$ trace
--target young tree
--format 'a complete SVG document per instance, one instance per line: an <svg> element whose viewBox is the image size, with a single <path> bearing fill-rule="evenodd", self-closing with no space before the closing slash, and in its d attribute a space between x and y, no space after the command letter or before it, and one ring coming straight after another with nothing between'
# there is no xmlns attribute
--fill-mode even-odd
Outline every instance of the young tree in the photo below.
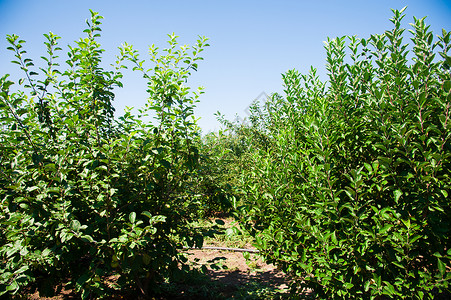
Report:
<svg viewBox="0 0 451 300"><path fill-rule="evenodd" d="M147 69L135 50L128 44L123 45L111 72L100 67L102 50L97 40L100 35L101 16L91 10L91 19L87 23L86 36L70 47L66 61L67 69L63 71L58 63L58 35L46 34L47 57L43 57L47 67L40 68L40 77L33 69L33 62L25 56L24 42L15 35L7 36L10 48L15 54L15 61L25 73L25 78L20 80L17 91L13 91L14 84L6 75L0 78L0 135L1 145L0 174L0 202L2 213L0 217L0 294L15 294L24 286L36 287L41 295L52 295L55 287L64 283L80 292L82 298L106 296L133 287L145 296L156 289L163 278L174 278L187 269L184 258L179 252L183 245L202 245L202 236L185 226L198 208L191 177L199 169L197 144L193 142L199 137L192 111L202 90L191 93L186 83L192 70L196 71L201 52L208 46L206 38L200 37L193 47L177 47L176 35L169 35L169 46L160 53L154 45L150 48L152 67ZM126 67L125 61L131 61L134 69L141 71L148 82L149 101L139 114L155 112L156 122L145 122L128 111L118 120L114 119L113 89L121 86L121 69ZM112 275L117 275L116 286L111 286L106 279Z"/></svg>

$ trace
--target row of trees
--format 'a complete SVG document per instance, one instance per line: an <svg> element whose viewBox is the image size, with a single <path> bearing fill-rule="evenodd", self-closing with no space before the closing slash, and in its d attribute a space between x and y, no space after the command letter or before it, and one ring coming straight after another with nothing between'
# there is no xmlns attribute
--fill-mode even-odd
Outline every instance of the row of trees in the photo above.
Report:
<svg viewBox="0 0 451 300"><path fill-rule="evenodd" d="M14 294L26 287L38 289L41 295L51 295L62 282L75 289L84 298L106 296L133 288L145 296L157 290L160 282L182 276L188 269L181 251L183 246L202 246L203 236L188 226L189 221L214 211L233 210L249 233L255 237L256 245L268 262L274 263L293 278L292 295L309 286L319 298L430 298L436 293L449 291L451 258L450 237L450 152L451 58L448 54L451 34L444 30L436 42L423 19L415 19L411 32L412 44L404 43L403 11L393 10L393 29L366 39L345 36L326 42L328 82L320 81L314 68L305 76L292 69L283 75L285 95L274 94L264 103L253 103L249 124L235 124L221 119L227 130L201 137L192 112L202 90L192 92L186 83L192 70L196 70L207 40L201 37L193 47L177 47L176 35L169 35L169 46L161 52L154 46L150 47L150 68L130 44L122 46L116 62L108 72L101 67L101 48L97 41L101 17L92 11L85 37L69 49L65 71L58 63L58 37L51 33L47 35L46 67L40 68L40 76L33 71L33 62L25 56L24 43L15 35L7 36L16 61L26 76L16 85L5 76L0 78L0 121L1 125L0 196L2 214L0 218L0 294ZM114 119L113 88L121 86L121 70L129 65L148 80L149 101L136 117L129 110L119 119ZM155 122L142 121L149 114L155 116ZM116 274L115 285L106 280Z"/></svg>
<svg viewBox="0 0 451 300"><path fill-rule="evenodd" d="M101 16L91 11L91 18L85 31L87 35L70 48L63 71L58 59L58 35L46 34L47 57L42 57L46 66L35 73L33 61L26 57L24 42L14 35L8 36L9 48L15 55L15 62L24 72L25 78L20 80L16 91L12 91L14 84L6 75L0 78L0 120L1 126L0 195L1 199L0 232L0 294L15 293L25 286L35 286L41 295L53 295L55 285L65 283L81 294L83 299L93 295L100 297L131 288L139 290L142 296L156 290L163 279L180 277L187 269L186 258L179 253L183 246L201 246L203 239L201 234L190 229L187 223L205 211L204 199L223 199L226 194L208 178L208 166L199 151L199 133L192 113L202 89L192 92L186 83L192 70L196 70L203 50L208 46L206 38L200 37L193 47L178 47L175 34L169 36L169 46L161 52L154 46L150 47L150 66L146 68L146 63L130 45L123 45L111 70L104 70L101 66L102 50L97 40L100 36ZM118 119L114 119L113 88L121 87L122 69L128 65L142 74L147 81L149 100L136 117L128 111ZM117 276L116 286L111 286L105 279L112 275ZM142 121L147 115L154 115L155 122Z"/></svg>
<svg viewBox="0 0 451 300"><path fill-rule="evenodd" d="M256 245L268 262L276 264L296 281L291 292L296 293L302 288L311 287L320 299L430 298L441 291L449 291L451 248L451 203L449 195L451 191L451 80L450 33L444 30L436 41L424 19L415 19L410 32L411 44L405 42L406 31L401 26L403 11L393 10L393 29L363 40L353 36L328 40L325 47L329 80L325 82L320 81L314 68L305 76L293 69L283 75L284 95L273 94L265 103L253 103L248 125L223 122L229 129L229 137L217 137L234 146L229 148L235 163L225 162L234 178L234 185L242 200L239 214L246 228L256 238Z"/></svg>

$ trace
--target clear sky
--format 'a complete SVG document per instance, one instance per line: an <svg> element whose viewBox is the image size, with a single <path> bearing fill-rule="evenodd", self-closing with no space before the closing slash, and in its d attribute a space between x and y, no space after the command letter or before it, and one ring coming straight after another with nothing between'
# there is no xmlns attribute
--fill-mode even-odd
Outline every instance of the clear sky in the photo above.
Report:
<svg viewBox="0 0 451 300"><path fill-rule="evenodd" d="M158 1L70 0L0 0L0 74L11 73L13 79L19 76L17 65L9 63L13 58L12 52L7 50L6 34L16 34L27 41L26 49L31 58L37 59L45 53L43 34L50 31L62 37L60 45L63 49L60 56L68 50L67 45L84 36L85 20L90 17L89 8L98 12L104 17L100 42L105 50L104 63L112 63L120 45L124 42L131 44L146 58L148 46L152 44L165 48L168 34L173 32L178 35L180 44L193 44L198 35L208 36L210 45L203 53L205 60L200 63L197 73L193 74L190 83L191 87L204 86L205 90L196 109L196 116L201 118L199 124L205 133L220 128L213 114L218 110L231 120L236 116L245 117L248 105L263 92L267 94L282 91L281 74L294 67L305 74L314 65L322 79L326 79L324 41L329 37L355 35L365 38L392 28L389 19L392 15L390 8L399 9L407 5L406 16L403 23L406 28L413 20L413 16L420 17L427 16L426 20L435 34L440 34L442 28L451 31L451 0L418 0L414 1L388 0L369 1L363 0L320 0L298 1L290 0L268 1L211 1L189 0ZM146 101L146 84L138 73L127 72L123 78L124 88L116 91L115 107L120 115L125 106L141 107Z"/></svg>

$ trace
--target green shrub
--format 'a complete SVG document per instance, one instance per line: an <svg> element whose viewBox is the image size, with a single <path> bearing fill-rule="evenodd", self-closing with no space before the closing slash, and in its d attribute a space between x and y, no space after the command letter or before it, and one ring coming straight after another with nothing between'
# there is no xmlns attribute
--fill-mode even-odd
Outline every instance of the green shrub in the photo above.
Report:
<svg viewBox="0 0 451 300"><path fill-rule="evenodd" d="M15 294L26 286L38 289L40 295L53 295L55 286L63 284L80 292L83 298L90 296L101 297L132 288L145 295L156 289L163 278L174 278L187 268L179 251L183 244L202 245L202 237L185 226L198 208L192 175L199 169L198 130L192 113L200 91L192 93L186 83L191 71L196 70L198 61L202 59L199 55L208 44L202 36L193 47L177 47L176 36L170 34L169 47L160 54L155 46L150 47L151 62L155 65L147 70L131 45L123 45L111 72L101 68L101 55L103 51L97 41L100 34L101 16L91 11L92 16L85 31L87 35L70 48L66 62L68 68L62 72L58 63L58 37L51 33L47 34L45 66L40 68L41 76L33 71L33 62L25 56L24 42L15 35L7 36L10 48L15 54L15 62L25 72L25 79L20 79L17 91L12 91L14 85L5 74L0 80L0 174L0 202L2 213L0 217L0 294ZM149 101L136 117L129 110L117 121L113 115L113 87L121 87L121 71L125 61L131 61L134 70L141 71L148 82ZM142 117L153 113L156 122L144 122ZM116 287L106 280L113 275Z"/></svg>
<svg viewBox="0 0 451 300"><path fill-rule="evenodd" d="M241 164L245 162L244 158L240 155L245 153L246 146L242 145L240 140L235 140L234 135L222 130L216 133L212 132L204 136L201 143L201 160L202 172L199 178L199 191L206 196L202 200L204 216L210 216L218 213L225 214L230 214L234 212L236 207L242 193L237 189L238 185L236 181L241 168Z"/></svg>
<svg viewBox="0 0 451 300"><path fill-rule="evenodd" d="M285 97L275 94L262 110L264 118L255 113L250 128L265 124L258 134L265 135L267 141L264 146L256 141L254 134L247 133L249 167L241 172L240 180L241 188L246 192L242 218L268 262L277 264L283 270L294 277L293 293L304 287L311 287L317 297L327 299L431 298L439 292L449 293L451 258L451 203L450 199L451 149L451 120L450 33L444 30L436 42L423 19L415 19L410 31L412 44L403 43L404 30L401 26L403 11L394 10L393 29L367 39L352 37L328 40L326 46L329 81L324 83L319 80L314 69L306 76L292 70L283 75ZM346 57L346 39L350 55Z"/></svg>

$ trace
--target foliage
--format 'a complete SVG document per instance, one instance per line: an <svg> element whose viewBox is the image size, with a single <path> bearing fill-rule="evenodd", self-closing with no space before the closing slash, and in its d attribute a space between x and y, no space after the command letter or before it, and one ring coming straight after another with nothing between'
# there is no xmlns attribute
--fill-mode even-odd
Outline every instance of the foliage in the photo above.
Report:
<svg viewBox="0 0 451 300"><path fill-rule="evenodd" d="M197 212L197 217L202 219L221 214L225 215L230 213L233 209L233 204L235 200L235 193L233 189L233 185L229 181L226 175L226 166L222 160L222 152L224 149L211 138L211 133L199 139L197 144L199 151L199 167L193 179L196 183L196 191L200 206Z"/></svg>
<svg viewBox="0 0 451 300"><path fill-rule="evenodd" d="M264 147L268 142L266 135L261 132L265 129L260 123L262 114L258 102L254 102L250 109L254 113L251 117L253 126L250 127L240 121L230 122L219 112L216 113L217 119L225 128L216 132L211 132L204 136L202 140L201 152L205 159L208 172L204 173L203 180L215 183L216 188L222 187L222 193L216 194L227 196L216 199L209 203L211 207L211 211L234 214L238 206L242 204L241 198L246 192L241 189L239 181L240 174L244 170L249 169L251 162L249 159L249 148L250 144L257 145ZM254 118L256 114L261 118Z"/></svg>
<svg viewBox="0 0 451 300"><path fill-rule="evenodd" d="M295 278L293 293L304 285L313 289L317 297L330 299L431 298L440 291L449 293L451 258L451 214L450 191L451 149L450 134L451 82L450 73L451 59L449 53L451 33L443 31L436 42L424 19L415 19L410 31L412 44L404 44L404 30L401 26L403 11L393 10L393 30L364 39L353 36L329 40L325 44L329 82L321 82L313 68L307 76L292 70L283 75L285 98L275 93L269 102L255 110L246 131L240 131L247 144L247 167L241 170L238 182L245 193L241 217L268 262L276 264ZM346 57L346 39L350 55Z"/></svg>
<svg viewBox="0 0 451 300"><path fill-rule="evenodd" d="M42 297L54 294L54 286L64 283L80 292L82 298L107 296L117 289L136 288L143 296L156 289L163 278L175 278L187 269L178 250L184 245L202 245L202 237L185 226L197 210L199 202L194 195L195 177L199 169L198 131L192 112L201 90L192 93L186 83L192 70L197 70L199 55L207 45L206 38L200 37L193 47L178 47L175 34L169 36L169 46L161 54L153 44L150 48L150 59L154 66L147 69L135 50L128 44L123 45L111 72L101 68L100 26L102 17L91 11L91 19L87 23L86 36L70 47L66 62L68 68L62 72L58 63L58 37L52 33L46 34L47 57L42 57L46 67L39 68L41 77L34 70L34 63L25 55L24 42L15 35L6 37L16 58L15 62L24 72L26 78L19 80L18 91L13 91L14 84L6 75L0 78L0 124L1 128L0 189L1 210L0 223L0 294L14 294L26 286L36 287ZM113 87L121 87L122 70L126 61L131 62L134 70L140 71L148 81L149 102L134 117L129 110L118 120L114 119ZM109 285L105 279L112 275L116 276L116 286ZM143 117L150 114L155 116L155 122L144 122ZM171 236L177 236L177 243Z"/></svg>
<svg viewBox="0 0 451 300"><path fill-rule="evenodd" d="M249 125L238 125L222 119L228 130L200 138L193 111L201 90L194 92L186 85L191 71L195 70L208 41L202 36L193 47L178 47L175 35L169 35L169 46L161 52L153 44L149 50L152 67L148 68L131 45L124 44L111 71L103 70L99 42L101 17L92 11L85 37L69 48L64 72L58 63L58 35L45 34L47 52L39 75L24 49L24 42L15 35L6 37L16 58L13 62L24 71L25 77L15 85L6 75L0 78L0 207L0 295L16 294L24 287L36 288L42 296L54 295L54 287L63 283L79 292L82 297L107 297L118 290L136 289L143 297L157 291L162 282L179 279L187 271L186 258L178 252L184 246L201 246L206 231L190 224L198 217L239 206L241 223L256 240L256 245L268 262L276 264L294 278L293 294L308 286L321 298L333 299L430 298L440 292L450 293L451 264L450 229L451 216L450 189L451 152L450 132L451 80L450 33L443 30L437 41L423 19L413 19L410 44L404 43L403 11L393 10L393 30L364 39L353 36L330 40L326 42L328 82L320 81L314 68L305 76L292 69L283 75L285 97L275 93L265 104L253 103ZM114 116L114 87L121 87L122 69L129 63L148 81L149 102L134 116L129 109L117 120ZM152 122L143 121L149 114L156 119Z"/></svg>
<svg viewBox="0 0 451 300"><path fill-rule="evenodd" d="M227 134L222 131L216 132L211 132L203 137L200 146L202 172L200 178L200 192L207 196L203 202L204 212L203 217L213 216L216 213L225 214L229 214L233 212L236 207L240 197L240 191L236 189L237 185L236 181L239 165L243 160L240 154L245 152L243 147L239 145L239 141L236 141L232 135Z"/></svg>

